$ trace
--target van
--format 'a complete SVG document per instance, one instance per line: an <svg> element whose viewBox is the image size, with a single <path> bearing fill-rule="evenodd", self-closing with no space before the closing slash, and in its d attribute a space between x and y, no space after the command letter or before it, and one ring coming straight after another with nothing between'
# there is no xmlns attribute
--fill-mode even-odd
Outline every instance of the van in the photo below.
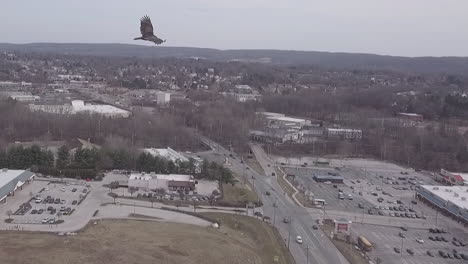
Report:
<svg viewBox="0 0 468 264"><path fill-rule="evenodd" d="M348 198L349 200L353 200L353 196L350 194L349 193Z"/></svg>

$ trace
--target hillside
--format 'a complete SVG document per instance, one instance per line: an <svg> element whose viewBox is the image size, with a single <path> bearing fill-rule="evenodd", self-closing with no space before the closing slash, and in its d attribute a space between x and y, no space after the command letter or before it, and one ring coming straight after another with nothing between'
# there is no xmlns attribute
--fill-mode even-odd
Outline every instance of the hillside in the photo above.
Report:
<svg viewBox="0 0 468 264"><path fill-rule="evenodd" d="M186 58L191 57L199 57L211 60L224 61L235 60L257 62L269 62L277 64L300 64L313 65L322 67L379 70L387 70L404 71L420 73L433 73L468 74L468 57L419 57L415 58L377 55L369 54L339 53L304 51L266 50L223 50L200 48L157 46L159 47L124 44L94 44L72 43L44 43L16 44L0 43L0 50L11 51L66 54L79 55L108 56L143 57L147 58L170 57Z"/></svg>

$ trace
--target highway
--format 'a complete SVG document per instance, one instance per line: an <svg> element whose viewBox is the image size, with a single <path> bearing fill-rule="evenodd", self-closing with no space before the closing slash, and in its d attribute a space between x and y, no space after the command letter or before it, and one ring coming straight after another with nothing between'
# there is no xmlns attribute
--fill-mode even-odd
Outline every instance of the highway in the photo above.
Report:
<svg viewBox="0 0 468 264"><path fill-rule="evenodd" d="M239 157L206 137L199 137L203 142L211 147L214 152L220 155L229 156L231 154L235 157L230 159L231 169L240 174L245 174L248 170L248 178L257 193L264 204L262 209L265 216L271 217L271 223L277 228L297 263L326 264L350 264L321 230L313 230L312 226L320 216L316 211L310 211L295 204L282 190L277 181L276 176L271 176L274 171L274 165L260 147L254 145L252 149L257 159L264 170L266 175L260 175L254 169L245 170L247 165L242 163ZM294 239L299 235L303 240L303 244L298 244ZM288 223L283 223L283 219L287 217L292 220ZM265 194L268 191L270 195Z"/></svg>

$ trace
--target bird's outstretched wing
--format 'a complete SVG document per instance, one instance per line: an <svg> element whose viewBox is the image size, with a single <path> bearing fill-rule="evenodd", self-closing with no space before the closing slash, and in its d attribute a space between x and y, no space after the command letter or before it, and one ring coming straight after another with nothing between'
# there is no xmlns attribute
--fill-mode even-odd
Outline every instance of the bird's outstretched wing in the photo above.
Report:
<svg viewBox="0 0 468 264"><path fill-rule="evenodd" d="M141 18L141 23L140 28L141 34L144 38L148 38L149 37L154 36L153 27L150 18L147 16L145 16Z"/></svg>

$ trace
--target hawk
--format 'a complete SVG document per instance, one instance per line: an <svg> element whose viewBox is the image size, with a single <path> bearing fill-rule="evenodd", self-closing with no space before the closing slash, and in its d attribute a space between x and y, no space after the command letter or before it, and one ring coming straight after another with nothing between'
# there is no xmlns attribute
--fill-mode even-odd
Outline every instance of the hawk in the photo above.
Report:
<svg viewBox="0 0 468 264"><path fill-rule="evenodd" d="M144 40L153 42L157 45L159 45L167 41L163 40L154 35L153 30L153 26L149 17L147 15L141 18L141 20L140 31L142 36L140 37L134 38L134 40Z"/></svg>

